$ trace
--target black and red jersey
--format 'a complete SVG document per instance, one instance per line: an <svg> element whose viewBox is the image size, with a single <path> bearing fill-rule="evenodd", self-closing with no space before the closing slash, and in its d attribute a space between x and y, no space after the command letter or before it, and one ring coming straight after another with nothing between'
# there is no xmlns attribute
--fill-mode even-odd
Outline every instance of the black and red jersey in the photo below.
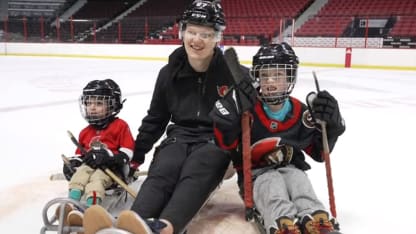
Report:
<svg viewBox="0 0 416 234"><path fill-rule="evenodd" d="M280 138L279 145L288 145L293 147L293 155L291 163L303 170L307 170L311 167L306 163L304 153L310 156L317 161L322 161L323 159L321 155L322 151L321 131L311 122L309 111L306 105L294 97L290 97L289 100L292 106L292 108L283 121L279 121L268 117L263 107L263 103L259 100L250 111L251 119L251 145L263 139L276 137ZM232 153L234 166L238 169L241 167L242 163L241 150L241 128L234 131L221 132L217 127L215 130L217 142L221 148L235 151ZM252 157L252 167L255 168L261 167L260 159ZM329 141L331 150L335 143L336 139L331 139Z"/></svg>

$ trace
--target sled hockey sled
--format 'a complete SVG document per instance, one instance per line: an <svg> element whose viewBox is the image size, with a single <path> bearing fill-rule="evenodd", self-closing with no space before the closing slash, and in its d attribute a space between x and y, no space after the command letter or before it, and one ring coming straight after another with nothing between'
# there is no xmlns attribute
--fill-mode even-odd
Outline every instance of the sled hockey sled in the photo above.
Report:
<svg viewBox="0 0 416 234"><path fill-rule="evenodd" d="M52 232L59 234L68 234L72 233L83 232L83 226L66 225L65 214L65 207L69 205L83 213L87 207L85 199L84 197L80 202L66 197L58 197L47 202L42 211L43 226L40 231L41 234ZM125 189L120 186L115 184L114 186L106 190L106 195L101 204L114 218L123 210L130 208L134 200ZM144 179L138 179L128 184L130 188L136 191L138 191L143 180ZM119 233L124 234L129 233L124 231L119 232L116 230L106 233ZM106 232L101 233L105 234Z"/></svg>

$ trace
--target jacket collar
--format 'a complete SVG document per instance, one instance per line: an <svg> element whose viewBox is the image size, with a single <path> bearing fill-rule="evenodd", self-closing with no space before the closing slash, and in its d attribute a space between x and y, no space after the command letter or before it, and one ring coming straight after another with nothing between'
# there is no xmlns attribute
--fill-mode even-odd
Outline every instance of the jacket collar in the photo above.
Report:
<svg viewBox="0 0 416 234"><path fill-rule="evenodd" d="M189 63L185 49L182 45L181 47L177 48L169 57L169 61L168 63L172 70L171 75L176 79L181 79L194 76L199 73L194 70ZM212 70L215 65L217 60L220 55L221 51L218 47L215 47L214 55L212 59L208 69L207 72L208 73Z"/></svg>

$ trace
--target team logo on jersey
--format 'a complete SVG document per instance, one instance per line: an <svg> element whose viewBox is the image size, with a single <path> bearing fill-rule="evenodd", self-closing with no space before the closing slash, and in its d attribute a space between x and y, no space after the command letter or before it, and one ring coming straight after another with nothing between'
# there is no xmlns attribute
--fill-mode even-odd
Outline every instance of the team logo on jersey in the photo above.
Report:
<svg viewBox="0 0 416 234"><path fill-rule="evenodd" d="M100 137L101 136L96 136L92 138L89 144L91 149L96 149L94 150L102 149L106 149L107 147L107 145L101 142Z"/></svg>
<svg viewBox="0 0 416 234"><path fill-rule="evenodd" d="M229 88L228 86L224 85L220 86L217 86L217 90L218 94L220 97L224 97L227 92L228 92Z"/></svg>
<svg viewBox="0 0 416 234"><path fill-rule="evenodd" d="M270 129L273 129L274 130L278 128L278 123L273 121L270 123Z"/></svg>
<svg viewBox="0 0 416 234"><path fill-rule="evenodd" d="M302 118L302 122L305 127L310 128L315 128L315 126L311 113L310 114L309 110L307 110L303 113Z"/></svg>

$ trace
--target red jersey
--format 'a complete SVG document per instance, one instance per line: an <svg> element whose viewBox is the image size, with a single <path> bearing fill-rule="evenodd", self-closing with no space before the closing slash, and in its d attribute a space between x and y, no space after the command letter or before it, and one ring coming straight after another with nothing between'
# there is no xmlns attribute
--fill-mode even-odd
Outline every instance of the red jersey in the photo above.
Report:
<svg viewBox="0 0 416 234"><path fill-rule="evenodd" d="M91 147L92 143L99 141L115 154L118 154L120 151L126 154L131 159L133 154L134 146L134 139L132 135L129 126L123 119L117 118L109 124L105 129L98 130L90 125L85 128L80 132L79 137L79 141L82 147L89 151ZM81 151L77 147L76 154L81 156Z"/></svg>

